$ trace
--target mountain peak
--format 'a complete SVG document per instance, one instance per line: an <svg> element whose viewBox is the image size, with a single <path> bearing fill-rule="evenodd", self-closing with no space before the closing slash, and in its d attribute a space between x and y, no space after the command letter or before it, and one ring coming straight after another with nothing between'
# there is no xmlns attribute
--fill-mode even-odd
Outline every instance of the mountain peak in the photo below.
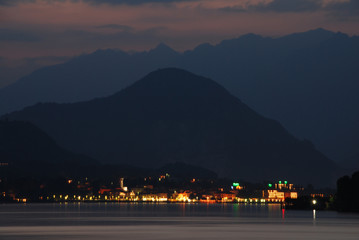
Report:
<svg viewBox="0 0 359 240"><path fill-rule="evenodd" d="M165 68L163 69L159 69L150 73L127 89L127 91L136 91L136 95L141 95L168 96L204 96L202 95L209 96L219 95L221 96L230 94L224 88L217 83L212 80L192 73L182 69L176 68Z"/></svg>
<svg viewBox="0 0 359 240"><path fill-rule="evenodd" d="M164 43L162 43L162 42L158 44L155 48L150 50L149 53L152 54L158 54L162 55L167 54L173 54L171 55L175 54L177 55L178 53L170 47Z"/></svg>
<svg viewBox="0 0 359 240"><path fill-rule="evenodd" d="M306 32L302 33L308 35L312 37L317 36L330 37L336 34L335 32L328 30L327 30L323 28L319 28L311 30L310 30Z"/></svg>
<svg viewBox="0 0 359 240"><path fill-rule="evenodd" d="M155 48L156 49L168 49L172 50L173 49L166 44L162 42L158 44Z"/></svg>
<svg viewBox="0 0 359 240"><path fill-rule="evenodd" d="M333 33L333 32L320 27L319 28L307 31L310 32L326 33Z"/></svg>
<svg viewBox="0 0 359 240"><path fill-rule="evenodd" d="M54 105L45 107L36 106L7 115L8 119L31 121L49 133L55 140L68 149L90 156L104 162L113 162L148 167L158 167L175 162L182 162L211 170L222 176L246 179L250 181L260 181L277 178L282 179L290 177L293 182L306 184L313 183L327 184L337 169L336 165L311 146L293 137L277 122L260 116L214 81L177 68L165 68L152 72L131 86L110 97L82 103ZM311 169L307 168L310 163Z"/></svg>
<svg viewBox="0 0 359 240"><path fill-rule="evenodd" d="M305 32L295 33L279 38L287 40L290 39L297 41L316 42L320 42L328 39L335 35L335 33L331 31L322 28L318 28L316 29L310 30Z"/></svg>

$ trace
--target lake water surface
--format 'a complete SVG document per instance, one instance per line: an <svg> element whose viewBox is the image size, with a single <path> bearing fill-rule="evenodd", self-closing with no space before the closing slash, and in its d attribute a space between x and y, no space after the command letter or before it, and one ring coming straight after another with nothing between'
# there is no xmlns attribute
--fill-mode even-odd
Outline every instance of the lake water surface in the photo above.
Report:
<svg viewBox="0 0 359 240"><path fill-rule="evenodd" d="M359 214L344 214L326 211L298 211L282 210L279 205L223 204L196 204L108 203L76 203L60 204L6 204L0 205L0 240L24 239L28 240L43 239L57 240L64 239L107 239L156 240L204 239L217 240L248 239L252 240L267 239L331 239L335 240L350 239L359 240Z"/></svg>

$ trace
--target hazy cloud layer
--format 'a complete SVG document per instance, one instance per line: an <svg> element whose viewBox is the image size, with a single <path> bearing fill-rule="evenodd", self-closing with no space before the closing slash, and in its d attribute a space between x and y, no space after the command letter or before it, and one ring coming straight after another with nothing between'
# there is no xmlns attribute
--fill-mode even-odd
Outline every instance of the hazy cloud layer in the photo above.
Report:
<svg viewBox="0 0 359 240"><path fill-rule="evenodd" d="M330 4L327 7L326 5L326 9L338 15L343 16L352 16L358 18L359 16L359 1L357 0L351 0L347 2L338 2Z"/></svg>
<svg viewBox="0 0 359 240"><path fill-rule="evenodd" d="M196 1L194 0L82 0L83 2L87 2L91 4L109 4L114 5L121 4L136 5L150 3L166 3L177 2L192 1Z"/></svg>
<svg viewBox="0 0 359 240"><path fill-rule="evenodd" d="M244 7L243 5L239 6L240 5L229 6L222 8L219 10L230 12L271 12L284 13L288 12L297 13L303 12L326 11L335 12L345 14L355 15L359 15L359 0L336 0L329 1L321 0L274 0L272 1L264 2L260 2L256 4L251 4L249 1Z"/></svg>
<svg viewBox="0 0 359 240"><path fill-rule="evenodd" d="M134 29L131 27L126 25L112 24L105 24L107 25L102 25L96 26L96 28L103 29L113 29L121 31L131 31Z"/></svg>
<svg viewBox="0 0 359 240"><path fill-rule="evenodd" d="M42 37L35 33L29 31L23 30L17 30L4 28L0 28L0 43L1 41L18 42L33 42L42 40Z"/></svg>
<svg viewBox="0 0 359 240"><path fill-rule="evenodd" d="M197 1L195 0L0 0L0 5L5 6L12 6L21 3L27 3L46 2L50 3L53 2L63 2L67 1L76 2L83 2L96 5L104 4L117 5L122 4L133 5L137 5L149 3L165 3L178 2L193 1Z"/></svg>
<svg viewBox="0 0 359 240"><path fill-rule="evenodd" d="M35 0L0 0L0 6L11 6L21 3L34 3L37 1Z"/></svg>
<svg viewBox="0 0 359 240"><path fill-rule="evenodd" d="M258 6L252 6L248 9L250 10L255 11L264 11L285 12L296 12L311 11L315 11L321 9L323 0L275 0L267 4L262 3L257 5Z"/></svg>
<svg viewBox="0 0 359 240"><path fill-rule="evenodd" d="M198 8L205 9L207 5L215 6L218 5L218 9L225 12L272 12L283 13L290 12L294 13L303 12L326 11L334 12L338 15L342 15L343 16L348 14L352 16L359 16L359 0L280 0L246 1L240 0L236 1L232 0L225 1L221 0L0 0L0 6L14 6L20 3L34 3L32 4L43 3L68 2L77 3L81 2L93 5L105 5L103 4L112 5L130 5L134 6L138 5L154 3L162 4L175 3L198 2ZM235 5L236 2L241 4ZM222 3L217 3L222 1Z"/></svg>

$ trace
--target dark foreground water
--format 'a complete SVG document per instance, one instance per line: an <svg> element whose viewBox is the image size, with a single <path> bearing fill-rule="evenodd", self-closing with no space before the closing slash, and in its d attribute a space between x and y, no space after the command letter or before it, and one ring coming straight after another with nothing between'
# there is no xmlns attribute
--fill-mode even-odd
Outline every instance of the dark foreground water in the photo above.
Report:
<svg viewBox="0 0 359 240"><path fill-rule="evenodd" d="M75 203L71 204L28 204L24 205L8 204L0 205L0 240L21 239L29 240L48 239L52 240L73 239L102 239L157 240L168 239L172 240L189 239L223 240L242 239L256 240L263 239L331 239L335 240L350 239L359 240L359 215L320 211L315 212L309 211L297 211L281 210L279 205L209 204L151 204L129 203Z"/></svg>

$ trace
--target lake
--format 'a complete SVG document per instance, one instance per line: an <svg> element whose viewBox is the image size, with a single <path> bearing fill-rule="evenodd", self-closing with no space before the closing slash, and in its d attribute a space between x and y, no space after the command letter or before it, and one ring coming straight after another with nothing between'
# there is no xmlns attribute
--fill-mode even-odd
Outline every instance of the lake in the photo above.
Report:
<svg viewBox="0 0 359 240"><path fill-rule="evenodd" d="M345 214L327 211L306 211L282 210L279 205L231 204L211 204L123 203L67 203L57 204L0 204L0 240L24 239L29 240L48 239L52 240L73 239L113 239L150 240L211 239L248 239L252 240L267 239L331 239L335 240L350 239L359 240L359 214Z"/></svg>

